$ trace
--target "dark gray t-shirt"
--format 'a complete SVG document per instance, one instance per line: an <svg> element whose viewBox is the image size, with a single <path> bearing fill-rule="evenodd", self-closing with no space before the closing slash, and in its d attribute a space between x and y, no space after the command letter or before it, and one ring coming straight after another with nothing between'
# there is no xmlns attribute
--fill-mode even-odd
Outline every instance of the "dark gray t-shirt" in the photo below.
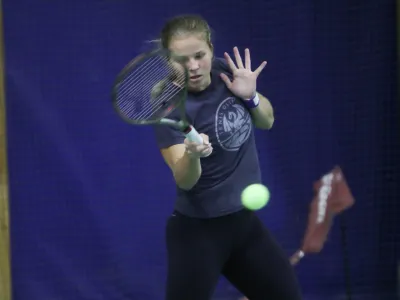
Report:
<svg viewBox="0 0 400 300"><path fill-rule="evenodd" d="M190 217L207 218L217 217L235 212L243 209L240 198L242 190L247 186L254 183L261 183L261 177L257 152L255 142L254 129L250 113L243 104L241 100L237 98L229 91L219 75L223 72L232 78L231 72L224 59L214 58L211 74L212 78L210 86L204 91L197 93L189 93L186 103L186 110L188 118L198 132L208 135L213 148L213 153L208 157L201 159L202 173L200 178L194 187L189 191L185 191L177 187L177 197L174 208L181 213ZM160 149L183 143L185 138L183 134L176 130L167 126L154 126L157 143ZM179 113L175 111L168 118L178 119Z"/></svg>

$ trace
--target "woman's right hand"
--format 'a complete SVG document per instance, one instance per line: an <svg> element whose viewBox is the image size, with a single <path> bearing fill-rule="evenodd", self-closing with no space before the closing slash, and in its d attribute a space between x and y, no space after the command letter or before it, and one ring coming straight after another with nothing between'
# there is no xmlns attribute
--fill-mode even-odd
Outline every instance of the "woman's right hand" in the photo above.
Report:
<svg viewBox="0 0 400 300"><path fill-rule="evenodd" d="M200 158L209 156L212 152L213 148L209 142L209 138L208 136L204 134L200 134L203 139L203 144L199 144L190 141L186 138L184 141L185 147L186 145L186 150L189 155L190 156L196 158Z"/></svg>

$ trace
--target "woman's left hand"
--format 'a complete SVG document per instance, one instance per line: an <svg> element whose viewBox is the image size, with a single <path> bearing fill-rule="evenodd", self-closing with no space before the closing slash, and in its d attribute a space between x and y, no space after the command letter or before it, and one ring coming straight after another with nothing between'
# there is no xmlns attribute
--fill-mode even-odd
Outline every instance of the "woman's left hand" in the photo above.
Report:
<svg viewBox="0 0 400 300"><path fill-rule="evenodd" d="M245 100L252 98L256 92L256 82L259 75L266 65L267 63L266 61L262 62L260 66L254 71L251 70L251 64L250 53L249 49L245 49L245 65L244 65L238 49L236 46L233 50L236 61L236 66L231 58L228 53L224 53L225 58L233 74L233 81L231 81L227 75L223 74L220 75L222 80L224 81L230 91L236 96Z"/></svg>

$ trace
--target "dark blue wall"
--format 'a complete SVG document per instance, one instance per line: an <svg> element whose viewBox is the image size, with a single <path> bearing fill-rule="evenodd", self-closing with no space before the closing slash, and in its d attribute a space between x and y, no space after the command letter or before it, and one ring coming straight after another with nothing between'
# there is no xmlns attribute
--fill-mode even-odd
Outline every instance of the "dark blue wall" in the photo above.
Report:
<svg viewBox="0 0 400 300"><path fill-rule="evenodd" d="M163 1L93 0L45 1L3 0L5 25L8 133L11 218L13 287L15 300L72 299L162 299L166 267L164 240L164 225L173 205L175 188L169 171L163 162L149 128L136 128L123 123L112 110L109 97L114 76L130 59L148 47L144 41L156 38L166 18L180 13L195 12L207 18L214 30L214 40L217 56L235 46L251 48L253 65L265 60L269 63L259 79L259 91L269 97L276 110L276 122L272 132L258 132L257 139L265 184L271 189L272 201L260 214L290 255L300 244L312 195L312 182L337 164L343 168L357 201L356 206L345 215L353 291L393 289L395 261L399 259L399 222L394 219L399 212L399 133L396 88L395 10L393 2L388 0L343 1L243 0ZM320 255L306 259L297 269L305 294L344 293L343 257L338 221L324 250ZM223 280L217 293L228 294L232 289Z"/></svg>

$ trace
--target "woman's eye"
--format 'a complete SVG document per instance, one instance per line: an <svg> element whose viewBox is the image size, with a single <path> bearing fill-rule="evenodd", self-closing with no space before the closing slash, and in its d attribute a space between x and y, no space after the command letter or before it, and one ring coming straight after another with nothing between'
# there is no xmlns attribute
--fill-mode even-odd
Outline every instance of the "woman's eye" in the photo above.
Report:
<svg viewBox="0 0 400 300"><path fill-rule="evenodd" d="M198 59L199 59L203 58L204 54L202 53L198 53L200 54L196 54L195 58Z"/></svg>

